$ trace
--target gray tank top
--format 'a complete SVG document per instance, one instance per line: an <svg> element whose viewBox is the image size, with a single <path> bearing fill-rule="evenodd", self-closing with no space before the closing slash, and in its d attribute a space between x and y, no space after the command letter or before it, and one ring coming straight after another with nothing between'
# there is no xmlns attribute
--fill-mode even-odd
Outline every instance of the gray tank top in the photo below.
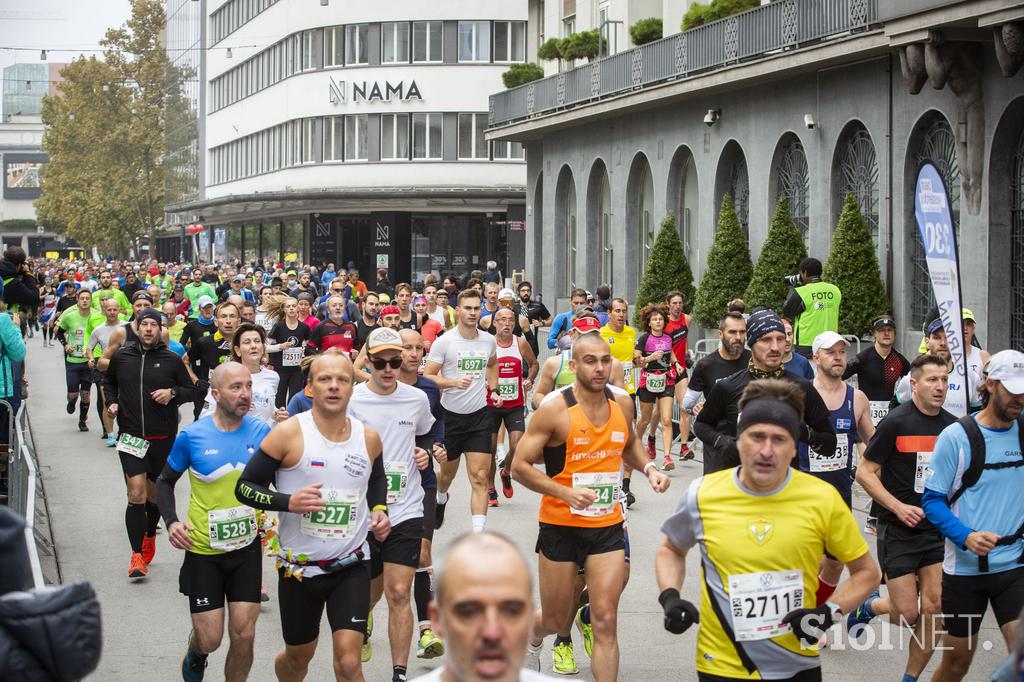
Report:
<svg viewBox="0 0 1024 682"><path fill-rule="evenodd" d="M281 513L280 540L282 552L300 561L329 560L348 555L361 548L366 558L370 557L367 536L369 525L369 511L366 498L372 464L366 449L363 423L349 416L350 432L348 440L338 443L329 441L318 431L311 410L297 415L303 438L303 454L296 466L277 470L275 485L279 491L290 494L306 486L322 483L321 493L326 503L324 511L304 514ZM318 567L308 566L302 575L310 577L324 573Z"/></svg>

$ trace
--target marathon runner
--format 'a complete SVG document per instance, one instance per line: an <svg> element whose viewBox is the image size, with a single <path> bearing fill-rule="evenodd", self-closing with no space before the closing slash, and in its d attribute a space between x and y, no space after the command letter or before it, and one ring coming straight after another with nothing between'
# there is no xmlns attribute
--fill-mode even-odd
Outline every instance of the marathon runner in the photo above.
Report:
<svg viewBox="0 0 1024 682"><path fill-rule="evenodd" d="M679 408L679 423L681 447L680 452L680 460L685 461L693 458L688 443L690 436L690 414L682 408L688 387L687 358L689 324L692 322L692 317L684 312L685 297L682 292L674 290L667 293L665 297L668 313L664 331L672 338L672 350L675 357L675 379L673 395L674 401ZM647 437L648 452L653 451L654 436L653 431ZM670 448L665 448L667 454ZM669 425L671 430L671 418Z"/></svg>
<svg viewBox="0 0 1024 682"><path fill-rule="evenodd" d="M551 392L562 389L573 384L576 376L571 369L571 347L546 360L539 373L533 392L533 408L537 408ZM584 333L600 333L600 324L594 312L584 311L574 315L568 332L563 335L570 343ZM621 363L613 358L613 366L609 384L624 389L624 376Z"/></svg>
<svg viewBox="0 0 1024 682"><path fill-rule="evenodd" d="M395 288L394 303L398 306L400 313L400 317L399 328L418 330L422 327L423 317L411 308L413 293L412 287L407 283L398 283Z"/></svg>
<svg viewBox="0 0 1024 682"><path fill-rule="evenodd" d="M327 318L317 326L310 334L307 352L322 352L328 349L336 347L348 355L351 359L355 354L354 350L357 337L356 325L346 317L346 302L340 295L332 295L327 303ZM332 282L332 288L339 284ZM270 305L268 300L268 311Z"/></svg>
<svg viewBox="0 0 1024 682"><path fill-rule="evenodd" d="M419 634L417 645L417 658L426 659L435 658L444 654L445 648L442 640L435 635L431 624L428 605L434 599L432 549L432 543L435 524L437 478L432 465L420 471L424 494L423 538L421 542L420 557L414 580L414 596ZM404 329L399 331L403 346L403 363L399 371L398 381L422 390L427 397L434 422L430 436L430 451L439 462L447 458L444 444L444 411L440 402L441 392L434 380L418 374L424 355L424 345L421 336L413 330Z"/></svg>
<svg viewBox="0 0 1024 682"><path fill-rule="evenodd" d="M631 397L636 393L638 369L634 371L634 352L636 344L636 330L627 324L628 314L628 304L623 298L612 298L607 322L600 330L600 335L609 345L613 358L621 363L625 382L625 388ZM627 463L623 472L622 489L627 499L627 506L631 506L635 502L635 498L630 489L630 481L633 469Z"/></svg>
<svg viewBox="0 0 1024 682"><path fill-rule="evenodd" d="M278 595L284 647L274 660L277 678L285 682L303 680L316 650L322 616L325 608L332 634L334 672L338 680L362 680L360 654L369 608L371 551L368 536L384 542L391 530L387 512L387 478L383 464L381 439L377 432L346 414L353 387L353 367L348 357L336 350L317 355L310 364L309 385L313 401L312 409L287 419L272 430L246 465L235 489L237 500L255 508L280 512L280 533L274 550L279 574Z"/></svg>
<svg viewBox="0 0 1024 682"><path fill-rule="evenodd" d="M271 427L276 424L279 412L283 415L284 409L278 410L275 401L278 391L280 378L276 372L266 367L262 363L266 350L266 335L262 327L250 322L242 322L233 334L229 346L229 354L223 362L232 361L242 364L250 372L252 384L249 415ZM213 414L216 404L211 387L205 397L205 406L200 418Z"/></svg>
<svg viewBox="0 0 1024 682"><path fill-rule="evenodd" d="M92 295L92 308L94 312L100 312L102 301L112 298L117 302L120 309L125 315L129 314L131 308L128 300L123 292L113 286L113 274L108 270L104 270L100 272L98 280L99 285Z"/></svg>
<svg viewBox="0 0 1024 682"><path fill-rule="evenodd" d="M643 470L655 492L665 492L670 480L645 459L636 445L631 397L617 396L606 386L613 365L609 345L597 334L583 334L573 342L572 369L576 376L575 385L562 393L563 400L552 400L535 412L513 463L513 476L524 486L543 495L539 514L540 528L537 544L541 606L529 648L530 665L537 671L543 638L562 629L578 605L571 600L578 567L586 570L594 638L592 668L595 680L616 680L618 673L617 610L625 579L623 519L619 501L623 466L628 462L635 468ZM534 468L544 462L545 473Z"/></svg>
<svg viewBox="0 0 1024 682"><path fill-rule="evenodd" d="M193 629L181 665L182 678L188 682L202 680L209 655L218 649L223 637L227 601L229 645L223 676L229 682L246 680L252 664L256 622L260 610L262 573L257 514L251 507L239 504L233 492L242 470L270 430L267 425L247 414L251 406L252 382L249 370L232 360L211 372L211 389L216 408L210 418L197 421L179 432L156 486L158 505L172 546L185 552L179 579L179 589L188 599ZM175 484L187 471L190 487L189 506L185 522L177 517L174 493Z"/></svg>
<svg viewBox="0 0 1024 682"><path fill-rule="evenodd" d="M191 281L187 284L185 284L183 289L184 295L191 303L190 309L188 315L190 319L196 318L199 313L199 300L204 297L209 297L211 301L216 301L218 298L215 288L209 283L203 280L203 272L202 267L197 266L191 270Z"/></svg>
<svg viewBox="0 0 1024 682"><path fill-rule="evenodd" d="M269 318L275 322L268 335L267 351L272 367L279 376L280 380L274 404L282 407L296 394L302 391L305 382L299 367L305 352L305 345L312 333L308 325L299 319L299 309L297 299L290 297L273 297L267 300Z"/></svg>
<svg viewBox="0 0 1024 682"><path fill-rule="evenodd" d="M860 639L864 625L877 616L888 614L890 622L913 629L903 681L912 682L919 677L931 658L936 641L941 589L944 540L933 524L926 518L921 506L926 475L938 435L957 419L942 408L949 387L945 360L935 355L924 354L915 358L910 368L911 400L895 408L881 420L857 470L856 480L880 507L877 529L878 555L888 594L882 599L876 591L847 618L847 626L852 636Z"/></svg>
<svg viewBox="0 0 1024 682"><path fill-rule="evenodd" d="M984 383L984 377L979 368L967 364L966 388L957 381L951 380L943 408L955 416L962 416L979 410L982 405L981 387ZM927 335L925 341L927 352L946 359L950 376L955 378L952 357L947 342L946 333L941 319L935 319L926 326ZM910 400L911 392L908 375L898 381L895 391L895 398L900 405Z"/></svg>
<svg viewBox="0 0 1024 682"><path fill-rule="evenodd" d="M925 482L921 505L926 515L945 537L941 598L945 632L942 660L932 679L941 682L959 681L967 675L979 641L977 636L989 605L1011 652L1020 628L1019 614L1024 606L1024 503L1021 493L1024 488L1024 432L1021 416L1024 405L1024 353L1007 349L990 357L984 387L988 400L985 408L944 429L936 441Z"/></svg>
<svg viewBox="0 0 1024 682"><path fill-rule="evenodd" d="M383 594L387 597L389 630L393 673L391 682L406 682L413 617L409 597L416 570L420 561L424 521L424 490L420 473L431 466L430 458L433 445L431 430L434 421L426 394L398 380L399 371L403 364L404 345L397 330L382 328L372 332L366 344L371 370L370 379L354 388L349 405L350 415L379 432L383 446L383 460L388 483L387 502L392 531L382 543L371 539L371 572L370 613Z"/></svg>
<svg viewBox="0 0 1024 682"><path fill-rule="evenodd" d="M102 430L102 437L106 439L107 447L114 447L116 440L113 425L113 418L106 410L106 404L102 393L103 381L102 371L96 366L107 345L113 332L123 326L125 322L120 319L120 306L115 298L107 298L101 305L103 323L94 326L91 332L87 346L87 354L89 358L89 366L92 370L92 381L97 387L97 406L100 410L100 415Z"/></svg>
<svg viewBox="0 0 1024 682"><path fill-rule="evenodd" d="M679 635L699 620L696 663L697 677L701 682L758 679L816 682L822 679L816 644L830 626L853 609L879 585L879 573L850 511L832 486L791 467L801 437L804 390L789 380L770 379L750 382L739 401L741 411L736 431L740 465L708 474L693 481L683 495L677 509L660 527L666 537L657 552L655 566L666 630ZM820 558L827 551L848 566L850 576L823 605L811 608ZM701 609L681 597L688 551L696 545L701 548Z"/></svg>
<svg viewBox="0 0 1024 682"><path fill-rule="evenodd" d="M672 410L676 369L679 365L678 357L675 353L673 338L665 329L669 311L665 305L649 304L641 310L640 316L643 332L636 340L633 356L634 365L641 368L637 396L640 406L640 416L637 422L638 437L642 439L651 425L651 434L647 439L647 457L652 461L657 459L653 434L660 422L663 447L663 469L667 471L676 468L671 456L671 446L673 441ZM657 423L651 418L657 406Z"/></svg>
<svg viewBox="0 0 1024 682"><path fill-rule="evenodd" d="M67 414L74 414L76 404L80 399L78 429L83 432L88 431L87 420L90 403L92 376L87 349L87 342L91 334L92 294L86 289L79 289L76 295L77 307L60 313L56 338L64 346L65 356L65 370L67 389Z"/></svg>
<svg viewBox="0 0 1024 682"><path fill-rule="evenodd" d="M162 314L151 308L146 308L136 314L138 342L127 343L114 352L105 371L104 391L110 415L118 417L119 436L116 444L127 486L128 496L125 523L132 554L128 574L131 579L145 577L156 550L155 535L159 517L155 491L155 481L163 469L177 433L179 405L194 400L195 387L184 364L162 341Z"/></svg>
<svg viewBox="0 0 1024 682"><path fill-rule="evenodd" d="M523 280L518 286L517 291L519 295L518 307L520 314L526 316L530 323L533 335L528 339L536 357L540 356L538 340L539 329L543 326L548 326L552 324L553 317L544 304L539 300L532 300L533 288L531 282Z"/></svg>
<svg viewBox="0 0 1024 682"><path fill-rule="evenodd" d="M786 338L786 342L783 354L783 364L786 370L809 381L814 381L814 370L811 363L808 358L800 354L793 353L793 330L792 323L786 319L782 319L785 328Z"/></svg>
<svg viewBox="0 0 1024 682"><path fill-rule="evenodd" d="M750 351L745 348L746 338L746 320L741 312L729 311L722 317L718 329L719 345L716 351L697 361L694 366L682 405L682 409L692 414L697 414L700 409L698 402L702 399L706 400L715 384L719 381L747 367L750 357Z"/></svg>
<svg viewBox="0 0 1024 682"><path fill-rule="evenodd" d="M438 482L437 505L435 527L440 528L443 523L449 488L458 470L459 458L465 453L467 473L472 489L470 506L474 533L485 528L488 505L488 474L491 463L491 425L487 415L487 398L491 399L495 407L502 407L502 398L498 392L498 368L495 337L479 331L477 325L480 313L480 293L472 289L465 289L458 296L458 326L440 337L431 347L424 374L435 381L442 391L441 403L445 410L445 440L448 460L442 465Z"/></svg>

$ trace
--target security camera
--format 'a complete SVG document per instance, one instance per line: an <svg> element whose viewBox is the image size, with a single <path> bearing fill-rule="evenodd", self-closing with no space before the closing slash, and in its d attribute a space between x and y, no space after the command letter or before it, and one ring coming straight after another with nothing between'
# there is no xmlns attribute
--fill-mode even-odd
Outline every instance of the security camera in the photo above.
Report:
<svg viewBox="0 0 1024 682"><path fill-rule="evenodd" d="M804 120L805 126L808 130L812 130L816 128L816 123L813 115L808 113L804 115Z"/></svg>
<svg viewBox="0 0 1024 682"><path fill-rule="evenodd" d="M721 115L721 109L709 109L705 115L703 120L705 125L709 127L713 126L719 119Z"/></svg>

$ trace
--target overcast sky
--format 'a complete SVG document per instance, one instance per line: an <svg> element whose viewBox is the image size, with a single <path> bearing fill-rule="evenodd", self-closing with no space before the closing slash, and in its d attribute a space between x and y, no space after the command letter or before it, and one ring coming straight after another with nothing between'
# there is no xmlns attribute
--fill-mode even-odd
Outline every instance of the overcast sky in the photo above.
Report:
<svg viewBox="0 0 1024 682"><path fill-rule="evenodd" d="M69 62L87 49L97 49L107 29L122 25L130 15L130 0L0 0L0 68L20 62L40 63L40 49L48 50L48 62ZM12 47L26 47L30 50L11 50Z"/></svg>

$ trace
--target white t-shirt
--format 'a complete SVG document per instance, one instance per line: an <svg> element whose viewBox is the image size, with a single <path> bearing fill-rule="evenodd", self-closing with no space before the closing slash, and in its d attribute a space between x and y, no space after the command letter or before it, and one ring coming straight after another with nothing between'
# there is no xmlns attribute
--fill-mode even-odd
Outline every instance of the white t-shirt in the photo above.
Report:
<svg viewBox="0 0 1024 682"><path fill-rule="evenodd" d="M264 367L259 373L252 375L252 403L248 414L265 423L272 428L276 423L275 415L276 411L275 401L279 382L279 375L274 371ZM201 418L214 413L215 403L212 397L212 388L207 393L203 410L200 415Z"/></svg>
<svg viewBox="0 0 1024 682"><path fill-rule="evenodd" d="M561 679L530 670L524 669L520 671L519 682L554 682ZM440 682L444 669L444 665L432 671L414 679L410 682Z"/></svg>
<svg viewBox="0 0 1024 682"><path fill-rule="evenodd" d="M456 327L437 338L431 347L427 360L441 365L440 375L446 378L473 377L469 387L465 389L454 388L444 389L441 398L441 405L448 411L465 415L483 409L486 405L487 390L486 385L486 367L491 358L495 357L497 345L494 336L478 330L476 338L466 339L461 334L460 329Z"/></svg>
<svg viewBox="0 0 1024 682"><path fill-rule="evenodd" d="M388 395L380 395L371 391L367 381L354 388L348 407L349 414L379 432L382 441L384 466L388 476L388 515L393 525L423 516L423 490L420 474L414 460L415 437L429 433L434 422L426 393L412 386L398 381L395 391Z"/></svg>

